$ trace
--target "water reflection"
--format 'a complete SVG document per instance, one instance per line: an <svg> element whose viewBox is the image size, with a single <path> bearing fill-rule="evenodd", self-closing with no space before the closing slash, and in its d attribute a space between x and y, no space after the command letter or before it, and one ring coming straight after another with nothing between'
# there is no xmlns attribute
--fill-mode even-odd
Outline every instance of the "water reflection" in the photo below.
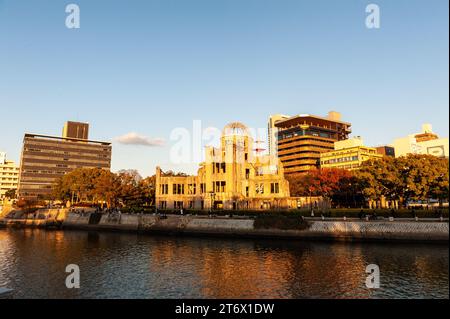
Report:
<svg viewBox="0 0 450 319"><path fill-rule="evenodd" d="M0 283L15 289L15 298L423 298L448 298L448 247L429 245L358 244L322 243L256 240L237 240L202 238L157 237L126 234L68 231L0 230ZM365 267L371 263L379 264L381 271L381 290L370 291L365 286ZM81 290L70 290L65 288L65 267L69 264L78 264L81 270Z"/></svg>

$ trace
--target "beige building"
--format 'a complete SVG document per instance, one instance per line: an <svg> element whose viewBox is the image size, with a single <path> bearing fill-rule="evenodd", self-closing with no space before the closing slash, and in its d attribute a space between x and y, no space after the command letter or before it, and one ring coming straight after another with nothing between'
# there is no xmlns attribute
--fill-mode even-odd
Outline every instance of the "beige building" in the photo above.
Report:
<svg viewBox="0 0 450 319"><path fill-rule="evenodd" d="M359 169L363 162L372 159L376 159L384 157L376 148L368 147L365 146L361 137L355 137L347 140L338 141L334 143L334 151L325 152L320 154L320 164L321 168L336 168L350 170Z"/></svg>
<svg viewBox="0 0 450 319"><path fill-rule="evenodd" d="M89 125L87 123L67 122L63 130L63 137L50 136L33 134L25 134L23 144L21 159L18 193L20 199L35 198L47 199L52 193L53 187L60 177L78 168L100 168L110 171L112 146L110 142L104 142L88 140Z"/></svg>
<svg viewBox="0 0 450 319"><path fill-rule="evenodd" d="M408 135L407 137L396 139L393 144L395 151L395 156L397 157L404 156L408 154L426 154L433 155L438 157L442 157L449 158L449 142L448 138L441 138L433 132L431 124L422 124L422 131L419 133Z"/></svg>
<svg viewBox="0 0 450 319"><path fill-rule="evenodd" d="M240 123L231 123L224 128L222 135L220 148L207 147L205 154L205 161L201 163L197 176L166 176L158 166L156 173L156 204L158 209L199 209L203 210L210 209L267 209L296 207L298 200L290 198L288 181L284 179L283 165L274 156L266 155L260 155L254 148L253 140L246 126Z"/></svg>
<svg viewBox="0 0 450 319"><path fill-rule="evenodd" d="M19 173L19 166L15 164L15 162L6 159L6 153L0 151L0 200L3 200L7 191L12 189L16 191L18 187Z"/></svg>

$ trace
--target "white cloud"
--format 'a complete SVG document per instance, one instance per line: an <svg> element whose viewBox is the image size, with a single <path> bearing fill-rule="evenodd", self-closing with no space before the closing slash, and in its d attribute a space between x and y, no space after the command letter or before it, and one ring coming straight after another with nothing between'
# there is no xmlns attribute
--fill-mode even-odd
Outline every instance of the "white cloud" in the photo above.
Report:
<svg viewBox="0 0 450 319"><path fill-rule="evenodd" d="M165 140L162 138L153 138L142 135L139 134L134 132L131 132L124 135L115 138L114 140L120 144L131 145L153 146L162 146L165 144Z"/></svg>

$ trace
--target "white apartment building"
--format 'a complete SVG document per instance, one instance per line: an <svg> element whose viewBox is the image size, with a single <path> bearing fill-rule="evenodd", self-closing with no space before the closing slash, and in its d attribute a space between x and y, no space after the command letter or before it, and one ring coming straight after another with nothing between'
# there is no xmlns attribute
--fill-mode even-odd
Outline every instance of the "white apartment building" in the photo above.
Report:
<svg viewBox="0 0 450 319"><path fill-rule="evenodd" d="M426 154L433 155L438 157L442 157L449 158L449 142L448 138L441 138L436 134L432 130L431 124L422 124L422 131L419 133L409 135L405 137L396 139L393 144L395 151L395 156L397 157L404 156L408 154Z"/></svg>
<svg viewBox="0 0 450 319"><path fill-rule="evenodd" d="M13 189L17 190L18 186L19 174L19 166L15 164L15 162L6 159L6 153L0 151L0 200L4 200L5 194L8 190Z"/></svg>

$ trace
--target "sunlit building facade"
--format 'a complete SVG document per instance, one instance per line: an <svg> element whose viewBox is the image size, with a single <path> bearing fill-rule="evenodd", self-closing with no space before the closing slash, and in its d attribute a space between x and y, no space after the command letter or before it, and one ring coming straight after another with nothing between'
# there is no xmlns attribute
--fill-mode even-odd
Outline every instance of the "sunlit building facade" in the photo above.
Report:
<svg viewBox="0 0 450 319"><path fill-rule="evenodd" d="M60 137L32 134L25 134L23 142L23 146L21 158L19 184L18 191L19 199L36 198L45 198L52 193L53 186L59 178L67 173L79 168L99 168L109 170L111 163L111 143L107 142L91 141L87 139L87 124L70 122L66 124L63 134L66 137Z"/></svg>
<svg viewBox="0 0 450 319"><path fill-rule="evenodd" d="M433 155L437 157L449 158L449 142L448 138L441 138L436 134L432 130L431 124L422 124L422 131L418 133L409 135L403 138L399 138L394 141L393 145L395 149L395 156L397 157L404 156L408 154L426 154Z"/></svg>
<svg viewBox="0 0 450 319"><path fill-rule="evenodd" d="M373 159L379 159L384 156L378 152L376 148L368 147L364 146L363 141L360 137L355 137L350 139L341 141L335 142L334 147L335 147L334 151L326 152L320 154L320 168L333 168L351 170L359 169L363 162Z"/></svg>
<svg viewBox="0 0 450 319"><path fill-rule="evenodd" d="M0 200L4 200L6 192L10 190L17 190L18 186L19 174L19 166L13 161L6 159L6 153L0 151Z"/></svg>
<svg viewBox="0 0 450 319"><path fill-rule="evenodd" d="M158 166L156 173L156 204L159 209L223 209L227 210L252 209L290 208L297 203L290 198L289 183L284 177L282 164L276 157L268 155L260 155L254 148L254 142L246 126L240 123L231 123L224 128L221 139L221 144L220 148L207 147L205 154L205 161L201 163L197 176L166 176Z"/></svg>
<svg viewBox="0 0 450 319"><path fill-rule="evenodd" d="M303 114L287 118L281 118L273 123L277 132L277 154L283 164L285 174L304 173L319 166L320 158L320 154L324 152L333 151L335 142L348 139L348 136L351 132L351 124L346 122L341 121L341 117L340 113L331 111L326 117L321 117L307 114Z"/></svg>

